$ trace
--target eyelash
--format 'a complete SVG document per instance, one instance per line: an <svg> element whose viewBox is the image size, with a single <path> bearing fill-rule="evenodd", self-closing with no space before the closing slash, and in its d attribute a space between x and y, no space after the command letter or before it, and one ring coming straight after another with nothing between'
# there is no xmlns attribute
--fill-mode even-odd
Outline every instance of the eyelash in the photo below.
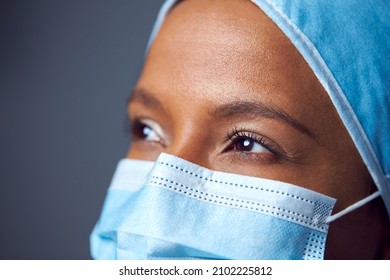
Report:
<svg viewBox="0 0 390 280"><path fill-rule="evenodd" d="M141 128L145 126L146 125L139 120L140 119L134 119L136 120L131 120L129 127L129 133L132 139L137 140L144 138L142 137Z"/></svg>
<svg viewBox="0 0 390 280"><path fill-rule="evenodd" d="M265 137L258 134L242 128L235 127L232 131L228 132L226 137L226 141L230 142L228 146L224 151L230 150L241 140L247 139L255 142L261 145L271 153L275 156L279 158L283 156L283 152L281 148L275 143L273 143ZM250 156L259 157L260 155L255 153L236 151L237 152L246 156L246 157Z"/></svg>
<svg viewBox="0 0 390 280"><path fill-rule="evenodd" d="M129 132L130 136L133 141L144 140L145 138L143 134L144 133L143 130L146 126L147 127L153 130L150 126L142 121L142 118L138 118L138 117L131 120L130 121Z"/></svg>

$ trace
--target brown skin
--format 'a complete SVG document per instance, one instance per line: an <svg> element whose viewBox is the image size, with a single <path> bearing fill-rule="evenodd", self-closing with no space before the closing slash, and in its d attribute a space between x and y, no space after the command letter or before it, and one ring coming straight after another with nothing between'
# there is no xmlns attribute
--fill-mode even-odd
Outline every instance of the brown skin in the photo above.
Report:
<svg viewBox="0 0 390 280"><path fill-rule="evenodd" d="M141 75L129 104L129 113L133 126L133 141L128 154L128 158L155 160L161 152L172 154L210 169L283 181L311 189L337 199L335 213L372 193L375 189L370 176L352 141L327 94L308 65L289 40L259 8L247 0L186 0L177 5L167 17L149 52ZM383 245L389 225L382 201L378 199L330 224L325 258L334 259L372 259L386 256L380 253L390 246Z"/></svg>

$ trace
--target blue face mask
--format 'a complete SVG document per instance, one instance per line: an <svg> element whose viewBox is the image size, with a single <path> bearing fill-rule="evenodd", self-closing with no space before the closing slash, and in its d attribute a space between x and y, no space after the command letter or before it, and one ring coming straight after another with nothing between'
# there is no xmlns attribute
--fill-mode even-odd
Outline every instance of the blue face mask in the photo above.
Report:
<svg viewBox="0 0 390 280"><path fill-rule="evenodd" d="M119 163L107 196L101 216L91 235L91 256L96 259L323 259L328 228L328 220L336 200L304 188L277 181L212 171L171 155L161 154L156 162L125 159Z"/></svg>

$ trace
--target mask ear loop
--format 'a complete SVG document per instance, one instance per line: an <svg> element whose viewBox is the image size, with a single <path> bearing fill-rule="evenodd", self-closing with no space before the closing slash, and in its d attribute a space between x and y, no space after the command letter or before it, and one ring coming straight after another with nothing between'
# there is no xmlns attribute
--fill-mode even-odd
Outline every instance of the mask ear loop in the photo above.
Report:
<svg viewBox="0 0 390 280"><path fill-rule="evenodd" d="M381 194L379 190L378 190L367 197L349 206L343 210L337 213L326 218L326 223L330 223L351 212L363 206L369 202L380 196Z"/></svg>

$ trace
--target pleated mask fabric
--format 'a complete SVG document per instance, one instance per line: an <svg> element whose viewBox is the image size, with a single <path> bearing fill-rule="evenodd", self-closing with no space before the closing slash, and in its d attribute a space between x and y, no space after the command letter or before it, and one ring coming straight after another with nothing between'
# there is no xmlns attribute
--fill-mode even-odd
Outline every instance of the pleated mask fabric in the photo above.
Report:
<svg viewBox="0 0 390 280"><path fill-rule="evenodd" d="M101 216L91 236L91 252L94 259L276 259L323 259L327 234L329 225L326 221L331 213L336 200L308 189L278 181L213 171L202 167L175 156L162 153L155 162L126 159L120 160L106 198Z"/></svg>

